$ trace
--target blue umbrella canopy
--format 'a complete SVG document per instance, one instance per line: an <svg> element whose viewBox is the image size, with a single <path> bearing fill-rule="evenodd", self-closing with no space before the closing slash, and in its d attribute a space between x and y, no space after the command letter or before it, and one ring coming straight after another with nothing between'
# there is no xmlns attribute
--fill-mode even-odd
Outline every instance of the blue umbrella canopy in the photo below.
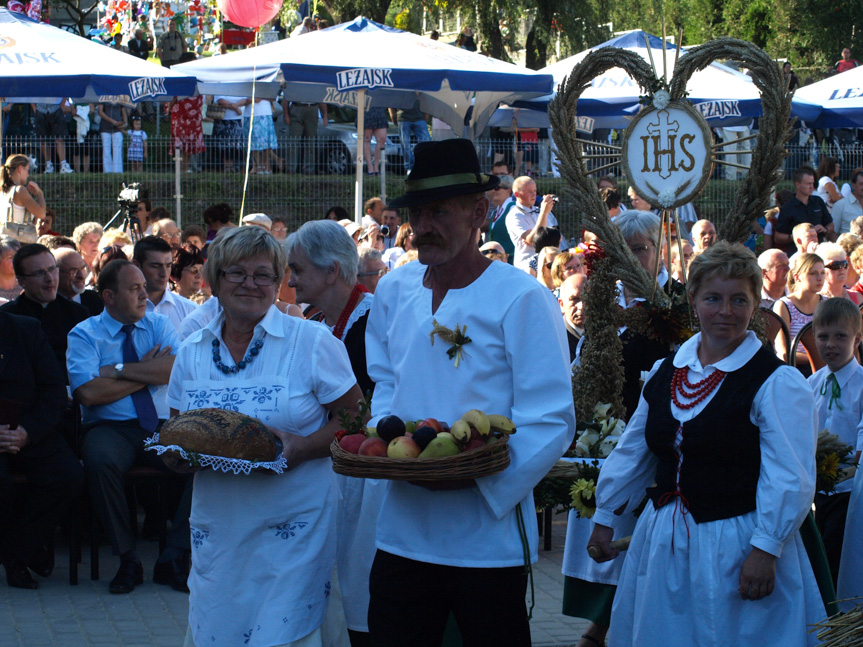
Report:
<svg viewBox="0 0 863 647"><path fill-rule="evenodd" d="M157 100L161 97L185 96L194 95L196 81L193 77L150 63L47 24L37 22L21 14L0 7L0 100L12 102L44 97L58 98L65 97L98 102L102 96L127 97L133 101L146 100Z"/></svg>

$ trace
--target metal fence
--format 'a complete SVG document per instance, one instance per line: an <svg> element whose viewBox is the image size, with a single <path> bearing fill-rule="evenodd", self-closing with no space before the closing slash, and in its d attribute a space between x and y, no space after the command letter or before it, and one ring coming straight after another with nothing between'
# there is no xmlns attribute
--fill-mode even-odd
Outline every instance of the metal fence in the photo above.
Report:
<svg viewBox="0 0 863 647"><path fill-rule="evenodd" d="M227 202L239 213L262 212L286 217L293 225L323 217L331 206L340 206L353 213L355 184L356 134L348 124L337 136L313 140L291 139L283 130L278 137L278 149L248 153L244 148L227 148L210 136L205 137L205 151L190 157L173 150L170 136L158 135L148 137L146 158L140 171L133 170L128 159L129 137L124 137L122 151L123 173L104 173L105 150L97 132L80 144L70 139L65 141L65 156L75 172L70 174L61 173L54 139L40 140L34 137L9 137L4 140L4 155L23 152L37 160L30 177L43 189L47 203L58 215L55 229L68 234L83 221L107 222L114 214L123 182L140 182L147 191L154 206L164 206L185 224L200 224L202 211L212 203ZM553 159L548 139L523 150L510 139L477 140L476 145L483 169L489 170L497 157L520 163L517 174L525 173L528 161L538 184L539 193L554 193L563 197L555 211L567 235L574 235L579 216L566 198L565 183L552 172ZM398 135L389 133L380 175L364 175L363 199L378 195L391 199L403 192L404 162ZM854 141L842 143L831 141L827 147L793 146L785 163L786 177L797 167L805 163L816 166L820 156L827 154L842 158L843 177L849 177L852 169L863 166L863 146ZM725 179L724 167L716 165L713 177L695 203L700 215L719 224L726 215L740 182ZM622 197L626 200L626 182L617 166L599 173L617 176ZM54 158L55 172L45 173L44 154ZM609 150L585 145L585 154L604 155ZM592 169L615 160L601 157L589 160ZM245 178L246 161L257 172ZM785 179L778 188L792 188L790 181Z"/></svg>

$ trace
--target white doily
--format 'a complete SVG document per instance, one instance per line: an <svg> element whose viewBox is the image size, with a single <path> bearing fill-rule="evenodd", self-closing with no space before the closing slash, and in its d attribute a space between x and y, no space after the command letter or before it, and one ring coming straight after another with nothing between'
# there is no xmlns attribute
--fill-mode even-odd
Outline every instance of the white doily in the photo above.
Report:
<svg viewBox="0 0 863 647"><path fill-rule="evenodd" d="M249 475L253 469L268 469L280 474L287 468L287 462L284 456L280 454L278 460L269 462L262 462L218 456L193 452L188 452L180 446L174 445L165 446L159 444L159 433L155 433L152 437L145 441L145 450L155 450L159 456L168 451L176 452L195 466L208 467L228 473L242 474Z"/></svg>

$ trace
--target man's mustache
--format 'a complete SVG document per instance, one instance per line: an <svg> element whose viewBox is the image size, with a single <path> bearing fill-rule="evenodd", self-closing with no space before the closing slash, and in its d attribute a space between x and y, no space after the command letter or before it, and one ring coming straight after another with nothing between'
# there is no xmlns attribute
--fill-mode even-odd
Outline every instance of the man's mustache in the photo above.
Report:
<svg viewBox="0 0 863 647"><path fill-rule="evenodd" d="M413 244L415 247L424 246L432 246L443 247L443 241L440 237L432 235L425 235L423 236L414 236Z"/></svg>

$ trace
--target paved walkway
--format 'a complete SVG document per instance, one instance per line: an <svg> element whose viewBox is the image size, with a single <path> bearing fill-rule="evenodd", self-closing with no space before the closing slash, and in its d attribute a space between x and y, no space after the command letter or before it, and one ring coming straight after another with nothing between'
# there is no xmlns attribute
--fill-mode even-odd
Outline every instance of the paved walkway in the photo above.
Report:
<svg viewBox="0 0 863 647"><path fill-rule="evenodd" d="M0 572L0 647L181 647L187 625L188 597L165 586L154 585L150 580L157 549L155 542L147 542L140 545L147 581L130 595L109 595L107 585L117 568L108 546L101 548L101 581L89 580L89 549L85 546L84 561L79 567L80 585L73 587L68 584L68 562L65 546L57 548L57 567L53 576L40 582L40 590L33 592L9 588L5 583L5 573ZM575 646L587 625L586 621L567 617L560 614L563 579L560 570L566 526L566 515L555 515L553 527L553 551L540 551L540 559L534 570L536 600L531 627L534 646Z"/></svg>

